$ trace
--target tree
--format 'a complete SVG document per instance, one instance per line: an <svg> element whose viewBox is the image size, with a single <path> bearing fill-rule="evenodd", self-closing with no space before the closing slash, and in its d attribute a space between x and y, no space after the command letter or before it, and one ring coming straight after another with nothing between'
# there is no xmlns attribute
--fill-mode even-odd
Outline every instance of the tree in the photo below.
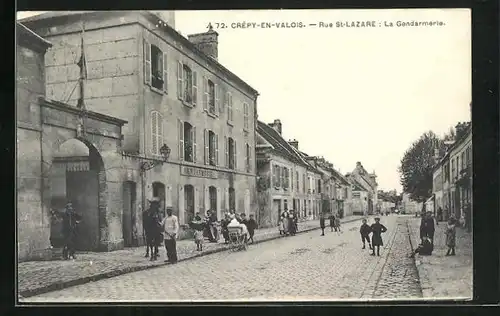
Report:
<svg viewBox="0 0 500 316"><path fill-rule="evenodd" d="M433 175L433 168L436 162L435 157L435 149L438 148L440 155L445 150L443 141L438 138L431 130L430 132L425 133L407 149L403 156L399 169L401 186L403 186L403 191L409 193L412 200L419 202L424 202L432 195Z"/></svg>

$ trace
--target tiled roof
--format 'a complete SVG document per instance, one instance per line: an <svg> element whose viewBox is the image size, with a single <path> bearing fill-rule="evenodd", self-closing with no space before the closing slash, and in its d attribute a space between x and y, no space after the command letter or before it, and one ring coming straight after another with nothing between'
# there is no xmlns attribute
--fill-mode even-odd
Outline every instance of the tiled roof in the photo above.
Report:
<svg viewBox="0 0 500 316"><path fill-rule="evenodd" d="M363 188L363 187L357 180L353 178L353 183L354 187L353 191L365 191L367 190Z"/></svg>
<svg viewBox="0 0 500 316"><path fill-rule="evenodd" d="M302 165L309 167L310 165L303 159L298 155L293 146L292 146L274 129L265 123L258 121L257 128L257 133L273 146L276 151L289 160Z"/></svg>

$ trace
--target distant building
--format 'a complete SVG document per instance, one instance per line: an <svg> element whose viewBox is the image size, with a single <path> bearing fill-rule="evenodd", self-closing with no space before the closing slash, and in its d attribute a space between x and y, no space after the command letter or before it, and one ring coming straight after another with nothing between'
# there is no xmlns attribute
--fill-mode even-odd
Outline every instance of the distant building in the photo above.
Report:
<svg viewBox="0 0 500 316"><path fill-rule="evenodd" d="M373 214L378 201L378 185L376 181L377 177L375 173L368 173L364 168L361 162L357 162L354 170L346 175L346 178L352 183L352 191L353 213Z"/></svg>
<svg viewBox="0 0 500 316"><path fill-rule="evenodd" d="M257 161L257 179L258 210L256 216L260 227L267 227L276 226L282 211L292 209L298 211L299 218L305 219L314 214L320 209L321 195L315 191L317 186L321 191L322 183L321 172L308 163L298 148L298 140L286 141L282 136L282 122L278 119L268 124L258 121L256 153Z"/></svg>

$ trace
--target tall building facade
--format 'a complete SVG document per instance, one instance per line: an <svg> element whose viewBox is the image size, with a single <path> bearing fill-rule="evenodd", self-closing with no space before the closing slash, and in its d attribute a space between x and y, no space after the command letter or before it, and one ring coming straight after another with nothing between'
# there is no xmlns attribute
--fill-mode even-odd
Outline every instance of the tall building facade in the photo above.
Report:
<svg viewBox="0 0 500 316"><path fill-rule="evenodd" d="M214 30L184 37L172 27L173 20L150 11L110 11L72 14L62 12L26 19L25 23L53 42L53 48L46 53L48 97L75 105L82 93L73 89L79 79L76 62L83 44L87 72L85 81L84 98L88 109L119 117L129 122L123 129L122 160L113 167L122 171L116 181L122 189L115 199L121 210L118 220L110 229L118 248L143 244L141 210L148 207L147 199L158 196L163 208L172 206L184 228L197 211L203 215L209 209L216 211L220 217L225 210L234 209L239 212L251 213L255 204L255 130L258 92L217 61L218 35ZM182 228L181 237L186 234Z"/></svg>

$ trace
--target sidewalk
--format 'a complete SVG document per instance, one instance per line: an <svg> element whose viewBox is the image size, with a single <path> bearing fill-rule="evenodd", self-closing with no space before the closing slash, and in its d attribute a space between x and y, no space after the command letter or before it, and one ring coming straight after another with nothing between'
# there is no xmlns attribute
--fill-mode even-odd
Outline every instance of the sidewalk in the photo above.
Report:
<svg viewBox="0 0 500 316"><path fill-rule="evenodd" d="M160 250L160 258L156 261L150 261L144 257L145 253L145 246L124 249L112 252L97 252L77 253L77 260L38 261L24 262L18 264L18 294L23 297L29 297L69 287L133 272L166 265L164 248ZM182 261L226 250L228 246L223 243L205 243L203 253L197 252L193 240L182 240L177 242L178 260ZM272 240L280 237L277 227L256 230L254 238L256 243ZM319 228L319 220L299 222L299 234ZM362 216L350 216L343 219L343 223L360 220Z"/></svg>
<svg viewBox="0 0 500 316"><path fill-rule="evenodd" d="M417 267L424 299L472 299L473 284L472 281L473 268L472 233L467 233L465 229L457 227L456 234L456 256L445 256L447 250L445 232L446 222L441 222L436 227L434 242L434 250L432 256L416 256L415 261ZM408 221L410 230L412 247L414 250L420 242L419 234L420 218L413 218Z"/></svg>

